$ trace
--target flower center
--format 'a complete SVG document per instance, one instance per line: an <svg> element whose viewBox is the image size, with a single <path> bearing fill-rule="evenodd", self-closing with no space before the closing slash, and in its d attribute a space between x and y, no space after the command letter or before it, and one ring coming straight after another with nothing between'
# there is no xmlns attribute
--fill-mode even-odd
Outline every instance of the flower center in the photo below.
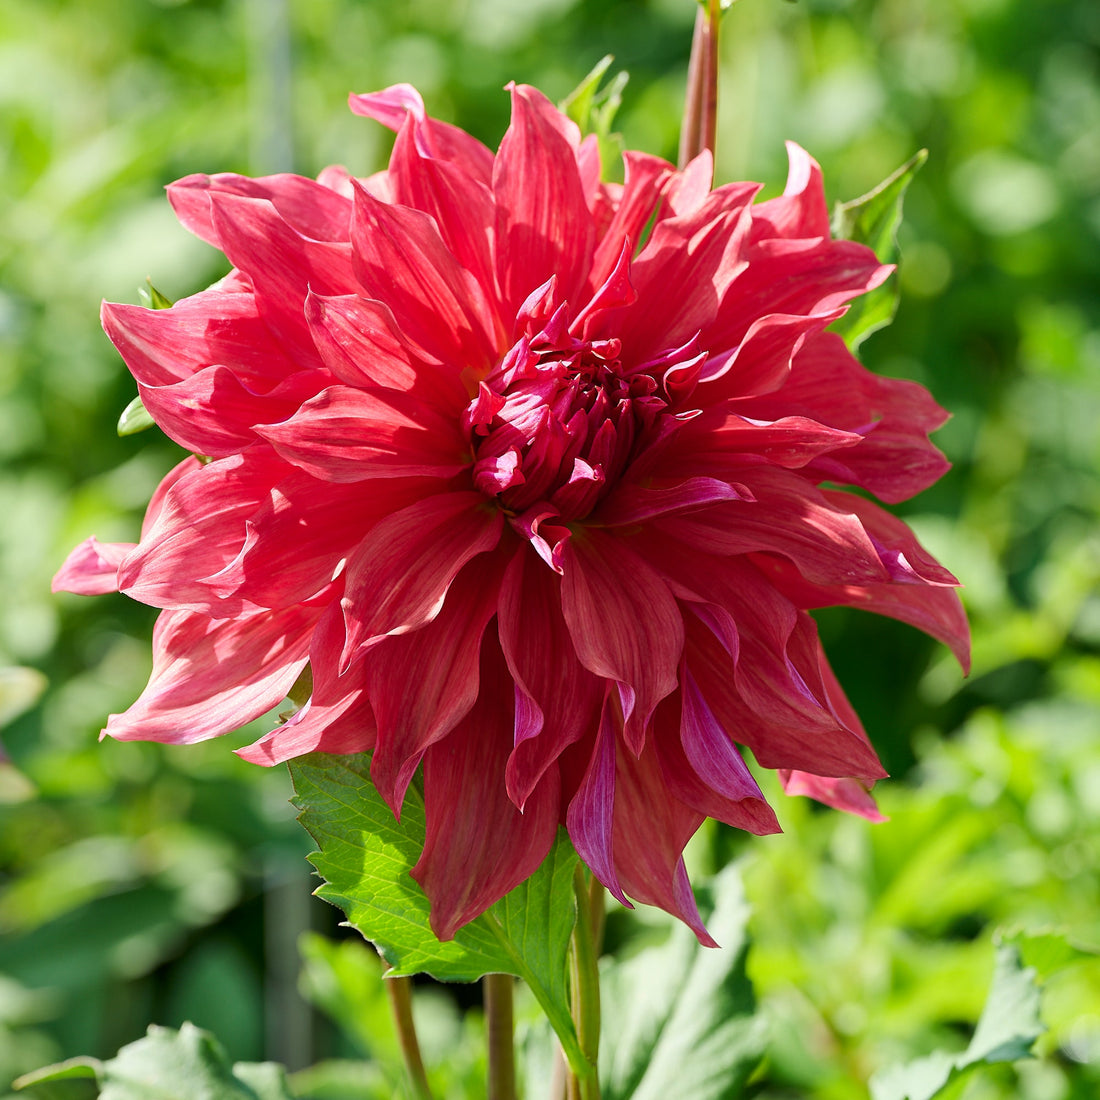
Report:
<svg viewBox="0 0 1100 1100"><path fill-rule="evenodd" d="M566 522L585 518L613 485L666 406L653 376L645 371L625 373L620 360L621 345L617 338L592 340L573 336L565 326L562 306L535 336L522 336L480 388L467 410L467 422L476 457L473 473L475 488L498 501L507 512L518 516L536 506Z"/></svg>

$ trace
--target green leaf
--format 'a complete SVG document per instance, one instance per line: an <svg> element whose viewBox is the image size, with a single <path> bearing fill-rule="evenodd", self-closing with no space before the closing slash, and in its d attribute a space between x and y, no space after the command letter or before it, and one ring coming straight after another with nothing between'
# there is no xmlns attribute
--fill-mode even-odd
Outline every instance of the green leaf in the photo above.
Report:
<svg viewBox="0 0 1100 1100"><path fill-rule="evenodd" d="M664 943L646 949L624 963L607 965L602 978L604 1028L601 1038L601 1087L604 1100L662 1100L682 1096L697 1100L729 1100L741 1096L745 1082L763 1058L767 1037L765 1020L756 1013L755 995L746 973L748 908L737 867L729 866L712 883L713 908L707 905L707 891L697 891L709 931L722 946L719 950L701 947L689 929L677 923Z"/></svg>
<svg viewBox="0 0 1100 1100"><path fill-rule="evenodd" d="M172 307L173 302L156 288L147 276L146 282L147 287L139 287L138 292L144 306L154 309L166 309Z"/></svg>
<svg viewBox="0 0 1100 1100"><path fill-rule="evenodd" d="M369 778L370 757L314 754L291 761L290 768L302 823L320 847L310 858L325 882L315 893L343 910L349 923L374 943L389 965L389 976L426 973L441 981L473 981L489 973L508 973L522 978L531 988L555 1030L571 1063L580 1071L584 1063L570 1015L566 974L568 945L575 917L572 877L577 858L563 830L537 873L456 933L454 940L441 943L430 929L428 899L409 873L422 851L425 832L423 800L415 788L408 789L399 824Z"/></svg>
<svg viewBox="0 0 1100 1100"><path fill-rule="evenodd" d="M980 1067L1032 1057L1032 1046L1045 1029L1039 1015L1040 992L1035 968L1024 965L1019 946L1013 941L998 944L993 978L987 1000L969 1046L959 1055L938 1052L904 1065L891 1067L874 1075L870 1083L873 1100L932 1100L955 1092L962 1079Z"/></svg>
<svg viewBox="0 0 1100 1100"><path fill-rule="evenodd" d="M120 437L133 435L152 427L156 424L143 405L141 397L137 395L126 407L120 417L117 426L117 432Z"/></svg>
<svg viewBox="0 0 1100 1100"><path fill-rule="evenodd" d="M574 90L558 106L576 123L584 134L595 134L598 141L601 163L605 177L613 166L620 164L624 145L620 135L612 132L611 128L622 101L622 93L629 79L628 72L620 71L602 90L599 85L613 62L613 55L605 55Z"/></svg>
<svg viewBox="0 0 1100 1100"><path fill-rule="evenodd" d="M122 1048L114 1059L104 1062L93 1059L74 1059L21 1077L13 1084L17 1089L60 1080L94 1076L100 1088L100 1100L273 1100L293 1100L282 1067L271 1063L230 1065L224 1051L213 1036L186 1022L179 1031L151 1025L145 1037Z"/></svg>
<svg viewBox="0 0 1100 1100"><path fill-rule="evenodd" d="M871 247L882 264L894 263L897 257L897 230L901 220L904 195L912 179L928 158L928 150L921 150L874 189L861 197L835 207L832 220L832 232L835 237L855 241ZM896 279L891 278L883 285L853 301L846 314L833 324L832 329L843 337L853 351L873 332L891 323L896 312L899 292Z"/></svg>

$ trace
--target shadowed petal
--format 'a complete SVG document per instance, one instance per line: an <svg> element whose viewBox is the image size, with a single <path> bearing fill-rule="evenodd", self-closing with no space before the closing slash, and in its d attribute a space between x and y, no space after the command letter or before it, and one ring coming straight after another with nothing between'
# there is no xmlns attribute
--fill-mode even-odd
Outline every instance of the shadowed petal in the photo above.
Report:
<svg viewBox="0 0 1100 1100"><path fill-rule="evenodd" d="M556 835L559 811L559 782L556 768L547 772L529 798L522 814L506 796L504 773L512 742L513 719L508 674L498 646L489 638L482 649L481 680L485 686L473 708L448 737L428 748L424 756L426 835L423 853L410 874L421 884L431 903L431 928L441 940L451 939L456 931L534 873L549 852ZM455 813L456 806L476 806L477 813Z"/></svg>
<svg viewBox="0 0 1100 1100"><path fill-rule="evenodd" d="M136 546L132 543L100 543L95 537L90 537L71 551L51 582L51 592L69 592L82 595L98 595L118 591L118 569L124 559Z"/></svg>

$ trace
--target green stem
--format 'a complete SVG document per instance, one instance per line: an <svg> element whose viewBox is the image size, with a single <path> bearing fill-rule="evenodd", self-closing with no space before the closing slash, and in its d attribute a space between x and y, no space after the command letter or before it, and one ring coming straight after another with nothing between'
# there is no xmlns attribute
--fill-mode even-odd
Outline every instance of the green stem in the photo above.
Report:
<svg viewBox="0 0 1100 1100"><path fill-rule="evenodd" d="M594 877L590 885L587 871L579 864L574 874L574 891L577 909L577 917L572 938L570 955L572 1012L581 1049L589 1069L582 1077L570 1072L567 1087L568 1100L599 1100L600 1094L597 1070L600 1024L600 999L597 938L602 932L602 888ZM599 918L595 919L596 909L595 898L600 899Z"/></svg>
<svg viewBox="0 0 1100 1100"><path fill-rule="evenodd" d="M716 139L718 60L718 38L721 13L720 0L703 0L698 11L693 37L679 150L679 165L681 169L705 149L714 154Z"/></svg>
<svg viewBox="0 0 1100 1100"><path fill-rule="evenodd" d="M393 977L385 980L403 1059L417 1100L433 1100L422 1059L412 1014L412 980L406 977Z"/></svg>
<svg viewBox="0 0 1100 1100"><path fill-rule="evenodd" d="M483 978L483 992L488 1044L488 1100L515 1100L515 1089L513 999L514 980L510 974L489 974Z"/></svg>

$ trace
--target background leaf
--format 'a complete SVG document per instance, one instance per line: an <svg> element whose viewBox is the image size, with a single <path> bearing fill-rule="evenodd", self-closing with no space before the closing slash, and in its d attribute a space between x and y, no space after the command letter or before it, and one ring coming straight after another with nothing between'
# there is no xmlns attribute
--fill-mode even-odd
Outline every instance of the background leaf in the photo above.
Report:
<svg viewBox="0 0 1100 1100"><path fill-rule="evenodd" d="M894 263L897 257L897 232L901 221L904 196L914 176L928 158L928 150L921 150L871 191L854 200L836 205L831 225L834 236L864 244L871 248L882 264ZM842 336L854 351L872 333L890 324L894 319L900 294L897 276L893 275L883 285L853 301L844 315L831 327Z"/></svg>
<svg viewBox="0 0 1100 1100"><path fill-rule="evenodd" d="M687 928L677 924L660 946L647 947L623 963L609 962L602 975L601 1088L605 1100L662 1100L680 1096L698 1100L730 1100L741 1095L746 1080L763 1058L767 1040L765 1020L757 1014L755 997L746 973L748 907L737 867L730 866L716 876L708 891L697 890L707 927L722 948L703 948Z"/></svg>

